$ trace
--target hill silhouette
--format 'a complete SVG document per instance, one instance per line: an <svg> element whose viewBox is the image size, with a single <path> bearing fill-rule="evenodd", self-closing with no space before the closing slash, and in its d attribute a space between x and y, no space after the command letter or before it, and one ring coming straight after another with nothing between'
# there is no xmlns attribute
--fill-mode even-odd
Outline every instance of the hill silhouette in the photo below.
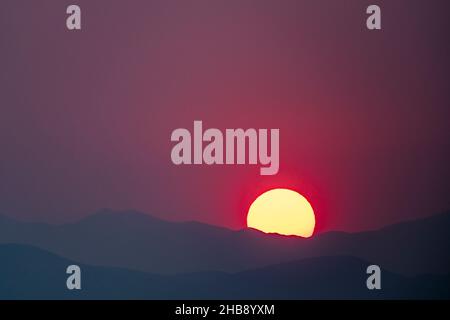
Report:
<svg viewBox="0 0 450 320"><path fill-rule="evenodd" d="M447 274L450 270L450 235L450 214L446 213L419 220L405 222L374 231L355 233L332 232L320 234L308 239L270 235L251 229L236 231L194 222L169 222L144 214L132 211L119 211L104 210L77 222L63 225L55 225L21 222L5 217L0 217L0 243L12 243L32 245L49 251L63 257L87 264L124 268L153 273L164 274L209 271L237 272L306 258L343 255L356 257L379 265L384 269L403 275L436 274Z"/></svg>
<svg viewBox="0 0 450 320"><path fill-rule="evenodd" d="M368 263L360 259L346 256L314 258L282 264L232 274L220 272L205 272L174 275L158 275L116 268L100 267L81 265L81 290L66 290L66 267L74 262L34 247L14 244L2 244L0 250L0 299L315 299L362 299L449 298L450 276L405 277L388 272L382 272L382 290L372 291L365 287L366 276L365 269Z"/></svg>

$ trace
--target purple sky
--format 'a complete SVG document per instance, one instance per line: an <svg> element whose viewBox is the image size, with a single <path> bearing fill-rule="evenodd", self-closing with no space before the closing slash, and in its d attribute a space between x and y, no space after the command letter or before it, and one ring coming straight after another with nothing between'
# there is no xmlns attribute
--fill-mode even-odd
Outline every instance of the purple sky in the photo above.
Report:
<svg viewBox="0 0 450 320"><path fill-rule="evenodd" d="M271 187L288 187L299 191L309 199L316 211L319 230L361 230L450 210L450 110L448 29L449 1L375 1L382 9L382 31L370 32L365 27L365 8L374 1L303 1L298 0L268 1L107 1L5 0L0 4L0 148L0 212L23 219L57 222L73 220L103 208L140 210L169 220L195 220L235 228L244 228L247 207L256 196ZM280 128L280 173L275 176L259 176L259 166L174 166L170 159L172 129L184 127L191 129L194 120L202 120L206 128ZM65 8L74 2L82 8L82 31L72 32L65 29Z"/></svg>

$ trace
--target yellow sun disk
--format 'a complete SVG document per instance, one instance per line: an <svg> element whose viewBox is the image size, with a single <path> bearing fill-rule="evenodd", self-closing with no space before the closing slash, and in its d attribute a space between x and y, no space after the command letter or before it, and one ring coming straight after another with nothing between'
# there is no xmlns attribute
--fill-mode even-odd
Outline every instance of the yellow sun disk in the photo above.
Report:
<svg viewBox="0 0 450 320"><path fill-rule="evenodd" d="M247 226L268 233L276 233L284 235L294 235L304 237L309 237L313 234L315 225L315 218L313 209L307 200L301 195L294 191L286 189L274 189L264 193L255 200L250 207L247 218Z"/></svg>

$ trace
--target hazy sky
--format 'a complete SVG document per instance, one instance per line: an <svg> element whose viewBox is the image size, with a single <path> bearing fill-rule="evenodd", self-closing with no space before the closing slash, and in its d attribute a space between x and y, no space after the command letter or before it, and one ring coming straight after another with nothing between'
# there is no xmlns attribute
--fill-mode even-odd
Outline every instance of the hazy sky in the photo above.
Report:
<svg viewBox="0 0 450 320"><path fill-rule="evenodd" d="M256 196L271 187L289 187L306 195L316 211L319 230L359 230L378 227L398 221L434 214L450 208L450 110L448 29L449 1L353 1L278 0L202 1L75 1L82 9L82 31L70 32L65 27L66 7L74 1L5 0L0 6L0 212L25 219L59 222L76 219L102 208L135 209L170 220L195 220L236 228L244 228L247 207ZM275 176L259 176L259 166L173 166L170 157L170 133L177 128L192 128L193 120L202 120L205 127L224 128L280 128L280 173ZM365 8L374 2L382 7L382 31L370 32L365 27Z"/></svg>

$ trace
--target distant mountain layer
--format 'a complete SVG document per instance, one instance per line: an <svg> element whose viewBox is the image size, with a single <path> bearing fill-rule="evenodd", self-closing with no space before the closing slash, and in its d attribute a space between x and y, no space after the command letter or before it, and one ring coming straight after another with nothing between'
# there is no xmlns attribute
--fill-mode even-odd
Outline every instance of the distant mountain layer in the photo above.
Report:
<svg viewBox="0 0 450 320"><path fill-rule="evenodd" d="M365 271L368 263L359 259L345 256L315 258L298 261L232 274L217 272L208 272L177 275L156 275L116 268L96 267L81 264L81 290L67 290L66 285L66 267L74 262L34 247L29 246L0 244L0 300L5 299L317 299L395 299L418 298L424 299L439 298L450 298L450 276L440 276L406 277L383 271L381 281L382 290L367 290L366 285L366 276Z"/></svg>
<svg viewBox="0 0 450 320"><path fill-rule="evenodd" d="M49 251L63 257L87 264L131 269L146 272L162 274L208 271L238 272L291 261L314 257L333 256L353 256L378 265L383 269L404 275L435 274L446 274L450 272L450 213L441 214L429 218L401 223L375 231L356 233L329 232L307 239L269 235L253 230L234 231L227 229L193 222L177 223L160 220L148 215L135 212L117 212L105 210L75 223L56 226L47 224L19 222L5 217L0 217L0 243L12 243L32 245Z"/></svg>

